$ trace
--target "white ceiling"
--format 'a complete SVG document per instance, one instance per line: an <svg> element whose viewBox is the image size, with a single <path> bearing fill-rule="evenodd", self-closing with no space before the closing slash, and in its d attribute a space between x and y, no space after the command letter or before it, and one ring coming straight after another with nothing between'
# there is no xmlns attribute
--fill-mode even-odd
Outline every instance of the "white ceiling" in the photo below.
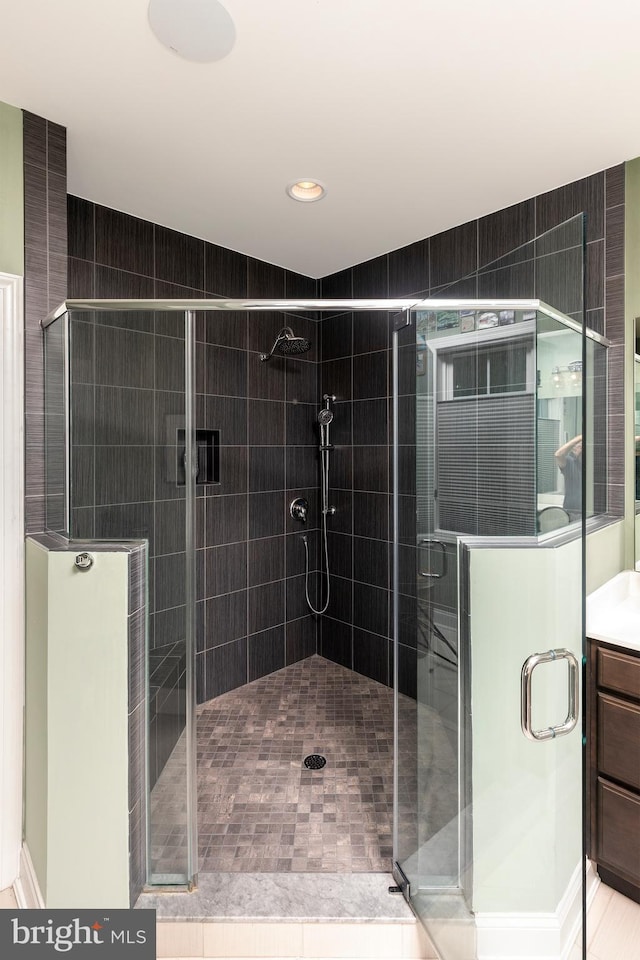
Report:
<svg viewBox="0 0 640 960"><path fill-rule="evenodd" d="M238 32L235 47L227 58L211 65L187 62L162 46L148 28L146 0L13 0L2 5L0 25L0 98L68 127L68 192L314 277L331 273L640 154L640 5L632 0L347 0L223 0ZM312 177L326 183L328 195L316 204L295 203L286 196L284 187L293 180Z"/></svg>

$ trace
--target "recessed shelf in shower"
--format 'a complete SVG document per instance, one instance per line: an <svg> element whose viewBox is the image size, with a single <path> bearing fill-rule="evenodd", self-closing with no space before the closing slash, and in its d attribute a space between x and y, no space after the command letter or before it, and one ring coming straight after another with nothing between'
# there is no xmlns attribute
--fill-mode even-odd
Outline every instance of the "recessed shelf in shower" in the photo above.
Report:
<svg viewBox="0 0 640 960"><path fill-rule="evenodd" d="M197 464L196 484L211 484L220 482L219 472L219 430L195 430L195 444L194 459ZM177 460L177 486L185 485L186 448L185 443L185 429L177 429L176 434Z"/></svg>

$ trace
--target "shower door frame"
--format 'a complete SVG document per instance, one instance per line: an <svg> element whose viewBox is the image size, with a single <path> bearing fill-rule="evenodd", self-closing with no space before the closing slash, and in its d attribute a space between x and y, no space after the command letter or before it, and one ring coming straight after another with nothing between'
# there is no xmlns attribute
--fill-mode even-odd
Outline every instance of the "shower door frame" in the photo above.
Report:
<svg viewBox="0 0 640 960"><path fill-rule="evenodd" d="M408 298L388 299L175 299L67 299L41 322L44 329L71 311L98 312L155 311L166 313L171 312L183 314L185 324L185 424L193 434L195 430L194 413L196 342L195 338L196 314L224 312L275 312L304 314L308 313L359 312L401 313L424 301L422 296ZM186 522L186 593L189 600L185 634L186 670L186 700L185 723L187 754L187 875L183 878L158 875L155 880L150 873L150 835L148 758L145 758L145 771L147 811L147 882L149 886L192 889L197 883L198 875L197 779L196 750L196 695L195 672L196 643L195 632L195 504L187 497ZM185 476L192 476L194 468L193 442L185 445ZM66 443L66 479L70 476L70 443ZM394 695L398 669L394 665ZM69 494L69 485L67 481L67 498ZM394 664L397 658L394 650Z"/></svg>
<svg viewBox="0 0 640 960"><path fill-rule="evenodd" d="M65 301L42 322L43 329L69 311L155 311L183 313L185 320L185 372L193 387L186 399L185 417L193 432L193 402L195 391L195 315L212 312L275 312L290 313L375 312L395 314L395 319L390 318L390 347L394 358L393 369L394 376L392 418L393 441L392 454L392 500L393 504L392 567L394 668L393 673L394 707L394 742L393 865L397 860L398 814L398 703L399 585L398 527L399 515L398 489L399 471L398 452L397 331L403 327L414 309L429 310L450 309L488 310L508 307L516 310L541 308L557 317L557 312L537 299L469 299L447 298L425 299L423 294L405 298L345 299L243 299L234 298L157 300L153 299L70 299ZM187 701L186 708L187 754L189 875L184 882L185 888L191 888L197 881L197 797L196 764L195 607L187 616L186 647ZM187 589L190 599L195 598L195 551L193 547L187 560ZM195 544L195 509L187 511L187 544ZM186 444L186 477L193 472L193 444ZM160 881L157 886L166 886L168 881ZM147 805L149 801L148 777L147 782Z"/></svg>

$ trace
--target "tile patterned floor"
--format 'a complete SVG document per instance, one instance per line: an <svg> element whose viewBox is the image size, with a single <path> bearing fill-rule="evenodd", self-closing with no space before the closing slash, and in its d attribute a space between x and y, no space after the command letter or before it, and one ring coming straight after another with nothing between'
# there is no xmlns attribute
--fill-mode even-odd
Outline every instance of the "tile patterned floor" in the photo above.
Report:
<svg viewBox="0 0 640 960"><path fill-rule="evenodd" d="M315 656L217 698L198 708L198 807L200 871L388 872L391 865L393 710L393 691L322 658ZM302 760L312 753L324 756L328 762L322 770L306 770Z"/></svg>

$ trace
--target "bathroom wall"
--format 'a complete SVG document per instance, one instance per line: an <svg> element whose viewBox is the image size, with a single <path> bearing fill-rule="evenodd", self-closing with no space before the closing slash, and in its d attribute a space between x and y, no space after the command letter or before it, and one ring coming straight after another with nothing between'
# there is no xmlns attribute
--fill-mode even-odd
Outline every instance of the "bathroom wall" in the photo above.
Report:
<svg viewBox="0 0 640 960"><path fill-rule="evenodd" d="M17 108L0 102L0 272L22 276L24 267L23 190L23 127L22 112Z"/></svg>
<svg viewBox="0 0 640 960"><path fill-rule="evenodd" d="M624 164L402 248L321 280L321 297L486 296L538 297L569 313L577 314L576 289L565 282L577 266L575 249L548 258L541 270L538 255L489 271L477 270L582 212L586 213L585 305L588 326L612 340L609 356L608 458L598 449L593 458L599 470L594 478L597 499L603 502L606 485L608 514L621 517L624 501L623 414L622 391L624 336ZM321 628L320 653L386 684L391 680L390 507L390 434L387 415L391 395L390 324L383 315L346 314L322 319L322 391L336 394L332 479L333 501L339 510L330 520L330 553L332 569L332 601ZM414 374L408 364L401 364L401 431L402 517L408 520L416 513L412 501L414 410L411 395ZM412 689L409 651L400 646L401 685L409 693ZM410 610L411 597L400 598Z"/></svg>
<svg viewBox="0 0 640 960"><path fill-rule="evenodd" d="M312 509L308 529L316 543L318 470L314 420L319 405L317 324L313 319L293 317L286 321L313 342L312 350L303 356L259 361L259 352L268 351L284 320L281 314L198 314L196 334L196 428L220 430L220 483L197 487L197 693L199 703L316 652L316 625L304 602L304 556L299 525L288 517L288 502L298 494L309 498ZM181 320L176 314L136 315L132 323L113 314L91 319L86 313L73 324L85 329L74 341L82 354L74 357L76 384L74 455L79 466L74 493L73 533L85 537L147 537L151 543L152 590L151 643L158 660L184 632L184 488L167 482L162 472L166 457L165 416L183 413L183 349ZM316 282L279 268L74 197L69 197L69 296L90 298L315 297ZM182 686L184 665L164 660L163 700L171 694L165 684ZM161 769L179 728L158 735L157 770ZM139 474L139 483L127 482L133 470ZM144 359L144 363L127 363L132 354ZM86 429L88 419L95 424L95 432Z"/></svg>

